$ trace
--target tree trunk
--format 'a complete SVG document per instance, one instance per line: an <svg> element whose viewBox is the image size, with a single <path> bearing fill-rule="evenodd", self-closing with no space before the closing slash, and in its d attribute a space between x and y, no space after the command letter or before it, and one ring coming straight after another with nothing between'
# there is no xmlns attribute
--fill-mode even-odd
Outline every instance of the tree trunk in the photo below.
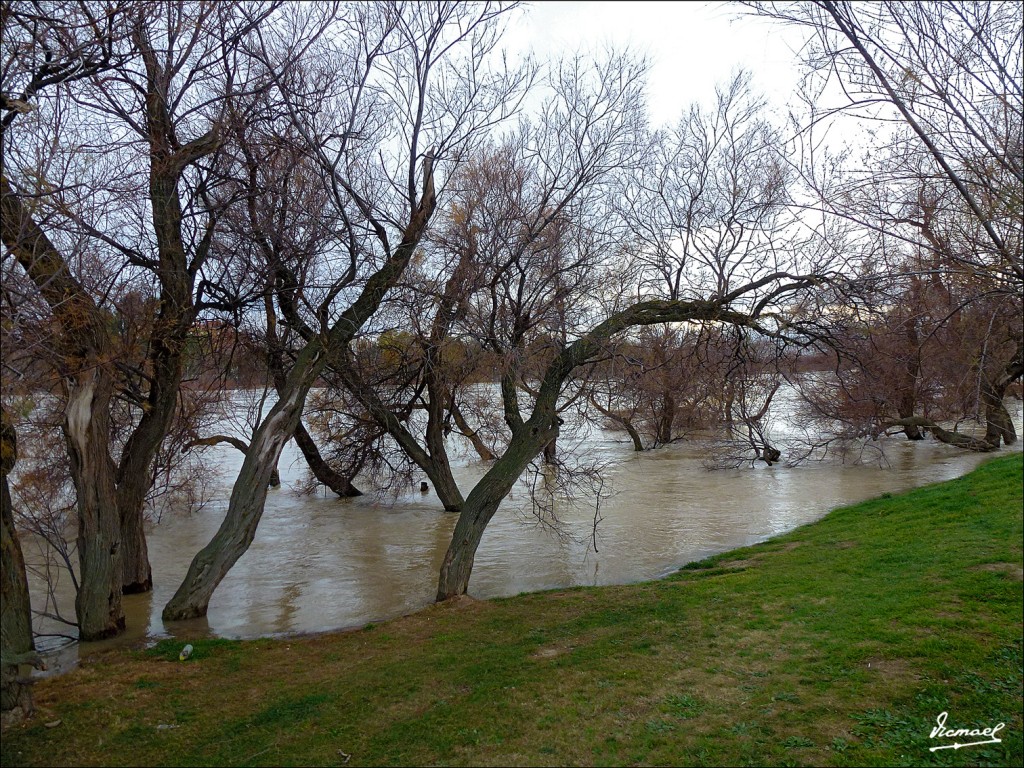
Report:
<svg viewBox="0 0 1024 768"><path fill-rule="evenodd" d="M1010 382L1008 379L1002 386L994 385L986 380L983 383L981 395L986 417L986 431L985 440L997 447L1002 443L1008 446L1014 444L1017 440L1015 428L1011 417L1004 404L1004 396Z"/></svg>
<svg viewBox="0 0 1024 768"><path fill-rule="evenodd" d="M518 409L518 398L513 377L507 373L502 379L502 391L506 420L513 434L509 447L471 491L464 504L440 572L437 600L442 601L466 593L476 552L487 525L503 499L531 460L551 441L558 437L559 427L556 405L563 384L573 370L599 353L608 339L630 327L695 320L712 320L742 325L750 324L749 316L727 309L716 303L703 301L653 300L636 304L612 315L565 348L549 363L536 398L533 413L528 421L523 422Z"/></svg>
<svg viewBox="0 0 1024 768"><path fill-rule="evenodd" d="M333 469L323 458L315 442L300 420L295 429L294 438L308 465L318 482L326 486L341 498L353 498L364 494L352 484L351 480Z"/></svg>
<svg viewBox="0 0 1024 768"><path fill-rule="evenodd" d="M904 364L902 371L899 400L897 407L897 413L901 419L908 419L915 415L917 400L917 381L920 374L920 343L915 319L911 318L904 322L904 333L909 349L913 351L908 357ZM909 440L922 440L926 437L920 427L913 423L908 423L904 428L904 433ZM912 278L912 299L914 306L920 305L921 300L919 296L921 290L919 278Z"/></svg>
<svg viewBox="0 0 1024 768"><path fill-rule="evenodd" d="M115 469L109 453L109 408L114 382L109 368L113 350L109 319L70 272L62 256L23 205L5 177L0 177L2 212L0 223L3 241L38 288L52 311L58 326L54 341L64 369L62 373L66 394L64 429L72 475L77 493L80 588L75 600L81 640L95 640L115 634L124 629L125 621L121 606L121 536L117 503Z"/></svg>
<svg viewBox="0 0 1024 768"><path fill-rule="evenodd" d="M673 439L673 430L676 411L676 403L674 395L670 392L666 392L663 397L662 406L662 411L658 423L658 429L657 442L664 445L671 443Z"/></svg>
<svg viewBox="0 0 1024 768"><path fill-rule="evenodd" d="M904 427L909 424L913 424L923 429L931 431L935 438L941 442L965 449L977 452L990 452L998 449L999 445L986 440L968 436L956 431L947 430L924 418L915 416L893 422L887 425L883 425L879 432L883 432L893 427Z"/></svg>
<svg viewBox="0 0 1024 768"><path fill-rule="evenodd" d="M171 426L175 412L182 374L181 352L194 315L191 306L191 282L181 274L176 285L170 285L172 279L165 273L161 279L162 292L161 307L149 344L148 364L152 372L149 390L140 421L125 444L117 471L117 506L121 529L122 553L122 590L124 594L142 593L152 590L152 574L145 533L145 498L152 485L152 467L158 450Z"/></svg>
<svg viewBox="0 0 1024 768"><path fill-rule="evenodd" d="M315 441L300 420L293 436L307 464L317 481L327 487L341 498L355 497L363 495L351 482L351 480L333 469L323 458ZM268 354L268 365L279 397L281 397L286 385L287 378L284 360L283 347L277 332L277 321L271 297L269 293L264 297L267 328L267 338L270 348ZM280 484L279 474L275 474L271 479L271 485L276 486ZM247 451L247 446L241 449Z"/></svg>
<svg viewBox="0 0 1024 768"><path fill-rule="evenodd" d="M897 410L900 419L909 419L914 416L914 401L913 394L904 393L901 397L899 406ZM917 424L910 422L903 429L905 436L910 440L924 440L925 436L921 429Z"/></svg>
<svg viewBox="0 0 1024 768"><path fill-rule="evenodd" d="M152 571L148 557L148 548L144 527L145 521L142 503L136 509L121 507L119 516L121 524L122 558L122 594L135 594L149 592L153 586Z"/></svg>
<svg viewBox="0 0 1024 768"><path fill-rule="evenodd" d="M386 294L404 272L436 206L432 173L432 156L428 155L424 165L423 195L404 232L402 241L382 267L370 276L356 300L344 311L325 336L313 335L299 353L288 376L278 401L256 431L232 491L226 516L214 537L193 559L184 580L162 612L165 621L193 618L206 615L210 599L216 587L253 540L264 509L269 481L285 443L292 437L301 418L306 396L328 361L328 351L345 349L357 332L378 309Z"/></svg>
<svg viewBox="0 0 1024 768"><path fill-rule="evenodd" d="M543 454L543 460L545 464L552 465L557 464L557 439L553 439L545 445L542 452Z"/></svg>
<svg viewBox="0 0 1024 768"><path fill-rule="evenodd" d="M182 274L166 274L175 270L167 269L161 278L161 307L149 344L148 364L152 372L149 390L140 421L125 444L117 471L117 505L121 528L122 548L122 589L124 594L140 593L152 590L152 573L145 533L145 498L152 485L152 467L158 450L172 424L182 377L181 353L195 314L191 305L191 280L186 276L183 257L175 259L164 258L177 264Z"/></svg>
<svg viewBox="0 0 1024 768"><path fill-rule="evenodd" d="M557 438L558 430L553 415L543 418L536 415L516 431L507 449L471 491L464 504L441 568L436 599L440 602L467 593L475 555L487 525L523 471L542 448ZM545 428L541 426L545 421L552 426Z"/></svg>
<svg viewBox="0 0 1024 768"><path fill-rule="evenodd" d="M64 428L73 479L77 494L79 523L77 541L81 572L76 604L80 639L86 641L102 639L117 634L126 627L121 601L121 526L117 509L114 465L108 453L109 407L113 385L102 365L98 364L67 381L68 392Z"/></svg>
<svg viewBox="0 0 1024 768"><path fill-rule="evenodd" d="M179 183L186 167L217 151L222 142L215 129L181 146L178 140L166 96L175 73L164 69L150 41L148 31L140 25L135 36L145 67L147 79L145 106L149 151L149 201L159 263L155 271L160 287L159 308L148 343L147 363L151 373L147 397L139 423L126 442L117 471L117 503L122 539L122 588L124 593L146 592L152 588L152 573L145 536L144 515L145 498L152 484L151 471L158 450L172 424L183 372L182 355L188 335L197 314L193 299L195 275L209 253L214 216L208 223L207 237L188 247L182 235L183 216Z"/></svg>
<svg viewBox="0 0 1024 768"><path fill-rule="evenodd" d="M5 722L18 720L31 714L33 710L30 682L20 676L20 659L31 660L35 652L32 632L30 600L23 556L14 522L8 476L17 461L16 433L5 412L0 408L0 511L2 515L2 531L0 537L0 633L0 712Z"/></svg>
<svg viewBox="0 0 1024 768"><path fill-rule="evenodd" d="M630 419L600 405L595 398L591 397L590 401L602 415L621 425L626 431L633 443L634 451L641 452L645 450L641 436L633 425Z"/></svg>
<svg viewBox="0 0 1024 768"><path fill-rule="evenodd" d="M233 565L245 552L253 540L263 512L271 478L284 446L292 436L301 418L306 396L322 369L324 360L321 343L314 341L308 344L299 355L277 402L257 429L233 487L226 516L214 537L194 558L182 583L162 612L163 621L183 620L206 615L212 594Z"/></svg>
<svg viewBox="0 0 1024 768"><path fill-rule="evenodd" d="M337 353L331 355L329 363L351 394L364 406L378 423L385 428L412 461L424 471L432 483L438 497L446 511L459 512L463 503L463 497L453 477L443 442L443 437L438 437L441 431L428 412L427 450L422 447L391 409L372 388L363 381L347 354Z"/></svg>
<svg viewBox="0 0 1024 768"><path fill-rule="evenodd" d="M462 494L456 483L452 474L449 461L446 453L442 452L436 456L432 455L429 468L424 470L433 482L435 492L441 502L445 512L460 512L463 504Z"/></svg>

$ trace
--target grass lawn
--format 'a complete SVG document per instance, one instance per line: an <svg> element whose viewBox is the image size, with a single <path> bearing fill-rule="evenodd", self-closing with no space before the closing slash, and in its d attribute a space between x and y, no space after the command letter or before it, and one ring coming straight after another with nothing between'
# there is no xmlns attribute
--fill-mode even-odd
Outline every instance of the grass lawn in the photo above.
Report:
<svg viewBox="0 0 1024 768"><path fill-rule="evenodd" d="M765 543L698 562L661 581L625 586L562 590L487 601L459 600L359 631L277 640L198 640L191 660L176 660L183 641L165 641L150 650L118 650L93 656L71 673L36 685L38 715L3 735L2 765L1022 765L1022 739L1022 541L1022 455L992 460L964 478L836 510L822 520ZM1005 722L1000 743L930 752L930 747L980 738L929 738L940 712L948 712L947 728L986 728Z"/></svg>

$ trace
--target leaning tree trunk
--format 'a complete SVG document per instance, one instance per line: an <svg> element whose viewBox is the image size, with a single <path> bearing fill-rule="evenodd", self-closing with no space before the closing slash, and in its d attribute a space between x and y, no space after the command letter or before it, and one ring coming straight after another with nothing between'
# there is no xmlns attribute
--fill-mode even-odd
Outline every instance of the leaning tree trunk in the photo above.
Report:
<svg viewBox="0 0 1024 768"><path fill-rule="evenodd" d="M336 352L329 359L329 365L352 395L368 410L370 414L394 439L412 461L424 471L433 484L435 492L446 511L459 512L463 503L463 497L453 477L441 434L440 423L428 413L427 450L422 446L391 409L369 385L364 382L347 354Z"/></svg>
<svg viewBox="0 0 1024 768"><path fill-rule="evenodd" d="M747 326L752 322L749 316L728 309L713 301L653 300L636 304L616 313L565 348L549 363L537 395L532 415L525 423L519 414L514 379L507 373L501 380L506 419L513 434L508 448L473 489L465 501L442 565L436 599L443 601L466 593L476 552L488 524L502 501L523 471L540 451L560 433L556 407L559 393L566 379L573 370L601 352L608 339L633 326L699 320L713 320Z"/></svg>
<svg viewBox="0 0 1024 768"><path fill-rule="evenodd" d="M252 542L263 512L271 478L284 446L292 436L301 418L306 396L323 367L324 358L320 341L313 341L306 346L299 355L277 402L257 429L233 487L226 516L214 537L194 558L182 583L163 611L163 621L181 620L205 616L214 591L233 565L246 551Z"/></svg>
<svg viewBox="0 0 1024 768"><path fill-rule="evenodd" d="M464 503L441 568L436 599L440 602L466 593L474 563L475 555L487 526L500 505L522 473L538 453L558 436L557 422L552 409L551 413L536 414L516 431L507 449L471 491Z"/></svg>
<svg viewBox="0 0 1024 768"><path fill-rule="evenodd" d="M436 372L432 364L428 364L427 376L428 398L428 419L425 431L425 441L430 460L428 466L423 468L434 483L435 491L446 511L457 512L461 509L463 498L452 473L443 432L443 413L441 388L436 381ZM433 361L436 353L428 351L428 361Z"/></svg>
<svg viewBox="0 0 1024 768"><path fill-rule="evenodd" d="M915 417L897 420L881 426L876 434L880 434L894 427L904 427L910 424L932 432L935 438L941 442L975 452L990 452L998 449L1000 444L990 442L985 439L969 436L956 431L946 430L927 418Z"/></svg>
<svg viewBox="0 0 1024 768"><path fill-rule="evenodd" d="M590 397L590 403L603 415L623 427L632 441L635 452L642 452L645 450L641 436L634 426L629 418L608 408L604 408L594 397Z"/></svg>
<svg viewBox="0 0 1024 768"><path fill-rule="evenodd" d="M349 498L363 495L361 491L352 484L351 479L334 470L322 456L315 441L299 419L293 437L309 468L318 482L324 485L341 498ZM266 298L267 337L271 348L268 355L268 360L277 393L280 397L286 385L287 378L283 357L283 348L276 332L277 322L272 303L268 295ZM279 485L279 476L277 481L271 480L272 485Z"/></svg>
<svg viewBox="0 0 1024 768"><path fill-rule="evenodd" d="M401 242L380 269L370 276L358 297L341 315L326 335L312 335L297 356L278 401L256 431L232 491L226 516L214 537L193 559L184 580L163 611L164 621L193 618L205 615L213 592L230 569L252 542L265 505L268 483L285 444L293 435L301 418L306 396L326 364L329 350L343 349L377 310L387 292L404 272L424 232L436 205L432 172L433 157L429 153L424 163L424 186L420 203L413 212Z"/></svg>
<svg viewBox="0 0 1024 768"><path fill-rule="evenodd" d="M333 469L328 462L324 460L315 442L300 420L295 429L294 439L305 459L307 464L317 481L324 485L341 498L351 498L363 495L362 491L355 487L349 478Z"/></svg>
<svg viewBox="0 0 1024 768"><path fill-rule="evenodd" d="M0 407L0 511L2 515L2 535L0 539L0 622L0 713L6 722L30 715L33 710L30 683L19 675L21 664L35 661L35 651L32 633L30 601L23 555L15 526L8 477L17 460L16 433L5 412Z"/></svg>
<svg viewBox="0 0 1024 768"><path fill-rule="evenodd" d="M453 401L451 404L450 411L456 426L461 434L469 440L477 454L482 461L489 462L493 461L497 458L480 436L478 431L473 429L466 419L457 403Z"/></svg>

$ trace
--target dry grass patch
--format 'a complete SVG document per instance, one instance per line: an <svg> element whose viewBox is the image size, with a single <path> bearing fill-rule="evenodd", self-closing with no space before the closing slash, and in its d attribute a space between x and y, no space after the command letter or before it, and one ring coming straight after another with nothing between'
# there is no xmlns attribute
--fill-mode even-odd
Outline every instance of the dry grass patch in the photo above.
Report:
<svg viewBox="0 0 1024 768"><path fill-rule="evenodd" d="M994 563L988 563L972 567L967 570L1001 573L1014 580L1019 581L1024 581L1024 568L1017 564L1004 562L998 562Z"/></svg>

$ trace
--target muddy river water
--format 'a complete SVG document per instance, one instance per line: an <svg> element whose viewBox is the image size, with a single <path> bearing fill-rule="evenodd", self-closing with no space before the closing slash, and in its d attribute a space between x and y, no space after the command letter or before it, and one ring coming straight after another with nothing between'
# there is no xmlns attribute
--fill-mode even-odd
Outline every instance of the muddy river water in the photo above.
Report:
<svg viewBox="0 0 1024 768"><path fill-rule="evenodd" d="M596 537L591 537L595 513L593 498L557 507L564 534L556 536L532 515L526 486L517 487L499 510L486 533L476 558L469 594L481 599L573 585L621 584L660 577L692 560L757 542L816 519L837 506L962 475L985 459L932 441L887 440L887 465L852 466L835 463L707 471L705 450L690 442L636 455L618 434L595 431L576 439L581 453L605 465ZM184 575L192 556L208 542L220 523L242 454L227 446L211 447L209 457L220 467L210 503L194 514L166 514L148 533L155 588L150 594L125 597L129 633L110 642L90 644L81 651L175 634L247 637L309 632L357 626L417 610L433 600L439 567L458 516L443 512L433 493L420 494L418 476L408 492L383 499L370 495L346 501L323 495L301 496L294 490L308 472L291 443L280 461L282 486L272 489L254 543L215 591L206 619L164 626L159 614ZM487 467L463 458L454 472L465 493ZM63 609L73 616L73 596L62 594ZM69 664L66 650L56 666ZM33 583L35 605L40 584Z"/></svg>

